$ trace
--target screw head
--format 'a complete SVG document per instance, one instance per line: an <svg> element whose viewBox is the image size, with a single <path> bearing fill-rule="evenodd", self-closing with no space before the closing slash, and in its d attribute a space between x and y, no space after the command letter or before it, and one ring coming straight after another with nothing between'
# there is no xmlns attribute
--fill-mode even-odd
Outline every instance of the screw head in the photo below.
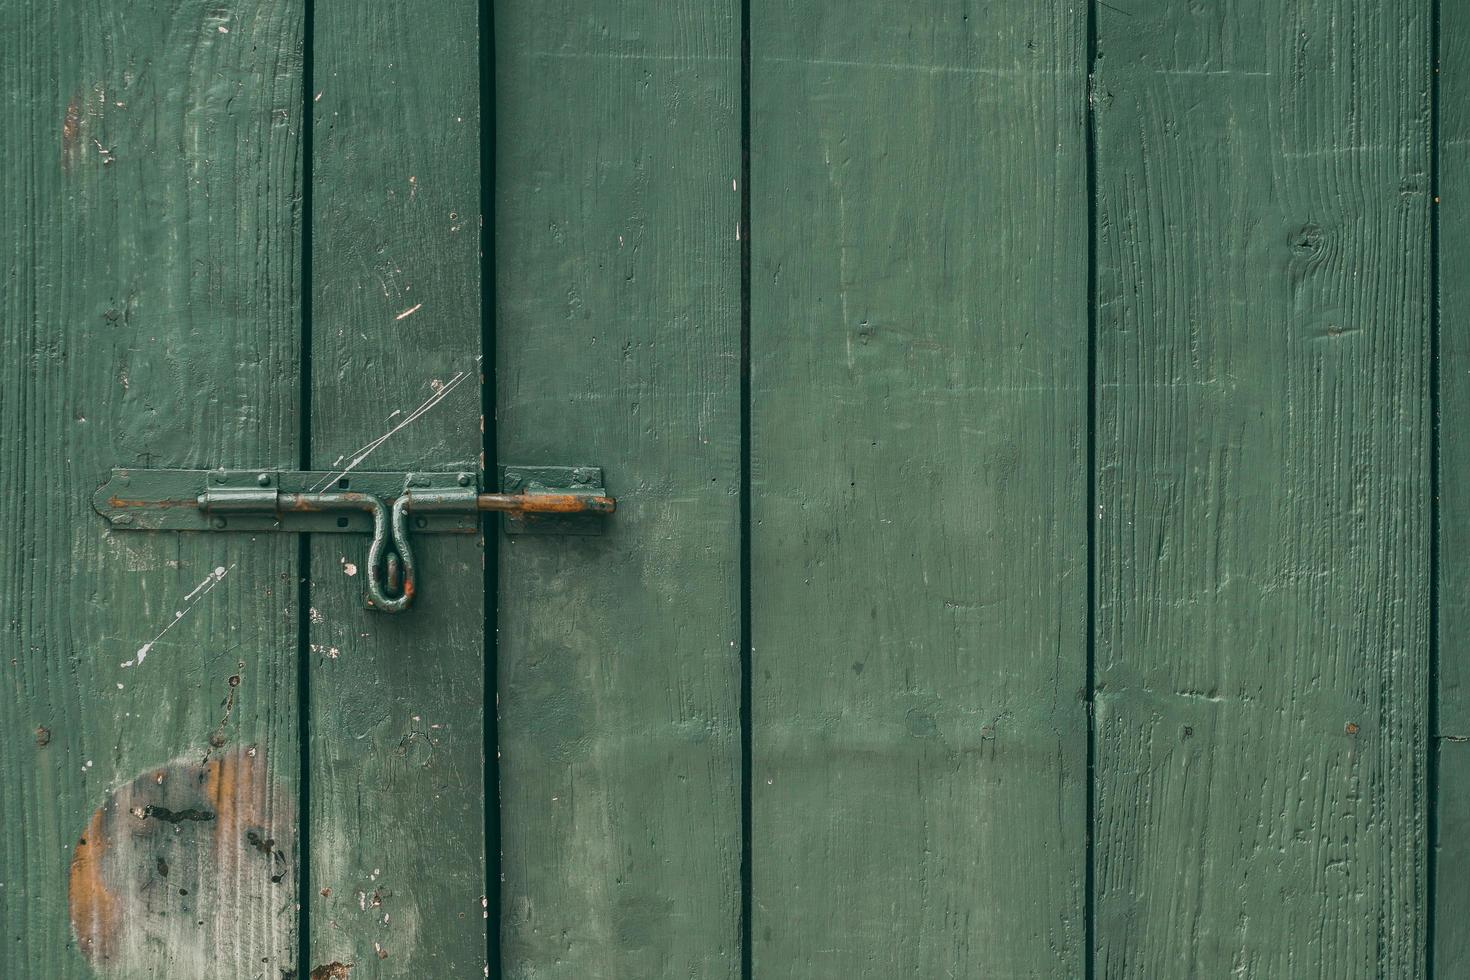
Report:
<svg viewBox="0 0 1470 980"><path fill-rule="evenodd" d="M225 518L221 517L216 517L213 521L213 527L217 529L221 529L225 528L227 523Z"/></svg>
<svg viewBox="0 0 1470 980"><path fill-rule="evenodd" d="M457 482L460 487L469 486L471 482L471 476L467 473L462 472L457 475Z"/></svg>
<svg viewBox="0 0 1470 980"><path fill-rule="evenodd" d="M263 472L257 475L256 480L257 484L262 487L270 486L271 480L271 475Z"/></svg>

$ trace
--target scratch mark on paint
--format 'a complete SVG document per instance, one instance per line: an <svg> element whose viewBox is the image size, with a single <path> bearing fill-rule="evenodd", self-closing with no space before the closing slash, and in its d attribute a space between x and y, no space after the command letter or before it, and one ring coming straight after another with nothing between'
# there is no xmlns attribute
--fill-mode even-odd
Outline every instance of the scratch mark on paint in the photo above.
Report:
<svg viewBox="0 0 1470 980"><path fill-rule="evenodd" d="M197 586L185 596L181 609L175 610L173 618L150 640L138 648L134 659L122 662L121 667L126 668L141 665L156 644L206 596L211 592L236 565L232 564L228 567L218 566Z"/></svg>
<svg viewBox="0 0 1470 980"><path fill-rule="evenodd" d="M350 473L394 435L435 407L469 376L469 372L459 371L446 382L435 382L433 394L385 433L361 447L351 455L350 461L340 470L334 471L314 486L312 491L318 491ZM341 463L342 457L339 457L337 462Z"/></svg>
<svg viewBox="0 0 1470 980"><path fill-rule="evenodd" d="M395 321L400 321L408 317L421 309L424 304L422 302L415 305L399 314L395 317Z"/></svg>

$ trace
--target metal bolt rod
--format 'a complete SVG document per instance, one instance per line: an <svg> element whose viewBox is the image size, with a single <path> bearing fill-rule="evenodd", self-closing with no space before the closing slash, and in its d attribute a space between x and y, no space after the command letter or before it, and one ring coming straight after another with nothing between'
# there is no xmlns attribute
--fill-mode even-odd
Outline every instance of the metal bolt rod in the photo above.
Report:
<svg viewBox="0 0 1470 980"><path fill-rule="evenodd" d="M404 612L412 604L416 589L416 566L409 539L408 515L410 511L470 513L484 511L520 514L610 514L616 510L615 499L600 495L569 493L477 493L473 487L442 489L409 489L390 501L370 494L348 491L310 492L285 492L263 486L259 488L207 489L195 501L205 513L276 513L357 510L369 512L373 519L373 533L367 560L368 606L386 613Z"/></svg>
<svg viewBox="0 0 1470 980"><path fill-rule="evenodd" d="M476 509L480 511L493 511L509 513L553 513L558 514L581 513L593 513L608 514L615 512L616 502L613 497L558 493L516 494L486 493L476 496Z"/></svg>

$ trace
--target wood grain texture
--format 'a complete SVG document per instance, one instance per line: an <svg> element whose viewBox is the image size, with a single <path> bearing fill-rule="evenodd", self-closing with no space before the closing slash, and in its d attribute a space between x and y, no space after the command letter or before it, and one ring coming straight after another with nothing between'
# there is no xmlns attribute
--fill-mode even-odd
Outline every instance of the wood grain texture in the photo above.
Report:
<svg viewBox="0 0 1470 980"><path fill-rule="evenodd" d="M753 934L755 975L828 977L1081 976L1083 966L1086 742L1086 402L1087 369L1084 19L1067 4L760 1L752 6L752 300Z"/></svg>
<svg viewBox="0 0 1470 980"><path fill-rule="evenodd" d="M1251 1L1199 6L1134 2L1101 7L1095 85L1098 204L1098 457L1096 838L1097 976L1204 976L1421 977L1424 966L1429 523L1428 6L1315 0L1287 5Z"/></svg>
<svg viewBox="0 0 1470 980"><path fill-rule="evenodd" d="M295 0L123 3L2 0L0 9L0 173L0 560L0 826L0 976L22 978L277 977L295 970L295 816L290 803L296 778L295 551L286 539L110 533L88 501L113 465L204 467L225 464L289 466L295 459L299 225L301 4Z"/></svg>
<svg viewBox="0 0 1470 980"><path fill-rule="evenodd" d="M368 468L478 471L480 448L480 229L478 4L470 0L433 3L317 4L314 21L314 121L312 247L312 463L346 472L359 458ZM412 610L395 616L364 609L365 540L313 540L311 567L311 955L311 969L351 964L351 978L482 977L486 959L484 803L484 602L483 535L415 538L420 588Z"/></svg>
<svg viewBox="0 0 1470 980"><path fill-rule="evenodd" d="M620 505L600 538L510 537L501 544L499 613L504 975L509 978L739 977L739 314L739 4L725 0L645 0L593 7L568 0L503 0L495 4L497 428L502 463L600 464Z"/></svg>
<svg viewBox="0 0 1470 980"><path fill-rule="evenodd" d="M1439 342L1440 439L1438 445L1440 462L1439 719L1442 734L1470 736L1470 657L1462 653L1470 622L1470 563L1463 559L1470 551L1470 441L1459 436L1460 428L1470 420L1470 331L1462 326L1470 310L1470 9L1462 4L1444 4L1440 30L1438 119L1439 183L1438 219L1440 236L1438 282L1441 328Z"/></svg>
<svg viewBox="0 0 1470 980"><path fill-rule="evenodd" d="M1470 863L1470 743L1470 669L1466 640L1470 635L1470 481L1470 440L1462 435L1470 421L1470 333L1465 326L1470 310L1470 7L1449 2L1440 6L1437 119L1439 248L1437 277L1439 312L1438 543L1438 673L1437 754L1435 874L1433 975L1442 978L1470 975Z"/></svg>
<svg viewBox="0 0 1470 980"><path fill-rule="evenodd" d="M1458 736L1441 740L1437 755L1438 779L1436 834L1433 844L1437 868L1435 878L1436 888L1433 896L1435 924L1433 945L1429 952L1433 966L1432 976L1439 978L1464 977L1470 969L1470 929L1466 925L1466 916L1470 909L1470 886L1466 880L1466 870L1470 868L1470 742Z"/></svg>

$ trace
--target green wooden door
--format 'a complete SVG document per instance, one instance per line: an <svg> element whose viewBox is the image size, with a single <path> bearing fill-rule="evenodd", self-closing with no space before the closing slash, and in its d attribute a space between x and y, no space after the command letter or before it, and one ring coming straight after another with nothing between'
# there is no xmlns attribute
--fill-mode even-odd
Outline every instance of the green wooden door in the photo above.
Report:
<svg viewBox="0 0 1470 980"><path fill-rule="evenodd" d="M0 827L0 978L431 978L1456 977L1470 974L1470 675L1463 647L1470 461L1457 427L1470 411L1470 346L1455 319L1469 305L1470 11L1434 0L1249 3L752 0L378 0L0 0ZM365 610L366 538L341 533L131 531L107 526L91 499L113 468L319 470L345 489L364 471L465 472L490 488L504 464L601 466L619 508L597 536L507 535L489 514L472 534L415 536L422 578L411 612Z"/></svg>

